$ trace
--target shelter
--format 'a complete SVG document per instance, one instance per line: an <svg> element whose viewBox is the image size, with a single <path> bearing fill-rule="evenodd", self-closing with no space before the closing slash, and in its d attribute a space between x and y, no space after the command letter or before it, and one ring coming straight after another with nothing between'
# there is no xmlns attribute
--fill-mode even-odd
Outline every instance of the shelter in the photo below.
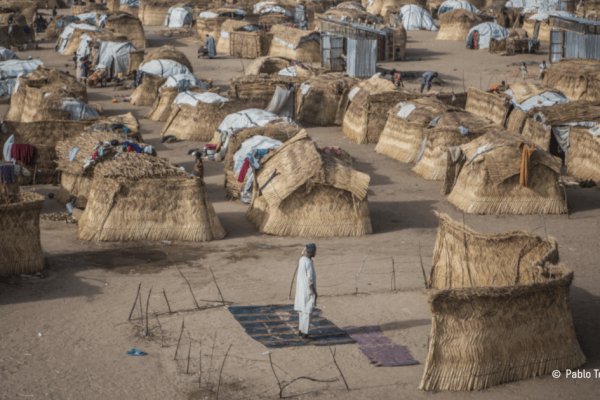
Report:
<svg viewBox="0 0 600 400"><path fill-rule="evenodd" d="M204 38L207 34L212 36L216 41L219 36L221 26L226 20L231 19L241 20L246 16L246 12L240 8L226 7L219 8L209 9L199 13L196 22L196 27L199 38Z"/></svg>
<svg viewBox="0 0 600 400"><path fill-rule="evenodd" d="M60 15L50 21L49 22L45 32L46 39L57 39L60 34L65 27L71 23L78 23L82 22L78 16L68 15Z"/></svg>
<svg viewBox="0 0 600 400"><path fill-rule="evenodd" d="M118 0L119 4L118 6L118 10L125 12L137 17L139 15L140 1L141 0Z"/></svg>
<svg viewBox="0 0 600 400"><path fill-rule="evenodd" d="M443 14L457 10L464 10L474 14L478 14L479 10L474 5L467 1L461 0L447 0L442 2L437 10L438 17L441 17Z"/></svg>
<svg viewBox="0 0 600 400"><path fill-rule="evenodd" d="M348 22L356 22L363 21L372 24L381 24L384 20L377 15L368 12L360 3L353 1L345 1L327 10L322 14L322 18L330 20L334 20Z"/></svg>
<svg viewBox="0 0 600 400"><path fill-rule="evenodd" d="M58 52L64 55L70 55L74 54L79 46L79 42L82 35L87 34L89 35L92 32L98 32L100 29L93 25L82 23L71 23L65 27L59 36L55 47Z"/></svg>
<svg viewBox="0 0 600 400"><path fill-rule="evenodd" d="M246 24L238 27L231 26L227 26L227 20L222 26L221 35L217 47L218 52L221 47L228 50L228 54L234 57L241 58L247 58L254 59L268 54L271 46L273 35L265 31L259 26L253 24L251 25ZM227 31L229 29L228 35L224 35Z"/></svg>
<svg viewBox="0 0 600 400"><path fill-rule="evenodd" d="M261 161L260 169L255 173L252 202L247 214L249 220L255 224L260 232L280 236L324 237L341 236L361 236L372 232L367 199L369 176L353 169L349 163L319 150L313 141L302 131L273 152L268 153Z"/></svg>
<svg viewBox="0 0 600 400"><path fill-rule="evenodd" d="M510 35L507 29L493 22L485 22L472 27L469 31L466 40L467 48L474 49L488 49L490 46L491 39L498 40L504 40Z"/></svg>
<svg viewBox="0 0 600 400"><path fill-rule="evenodd" d="M470 87L467 92L467 100L465 110L476 115L489 120L502 127L506 126L507 121L512 108L511 103L511 97L503 93L492 93Z"/></svg>
<svg viewBox="0 0 600 400"><path fill-rule="evenodd" d="M428 353L420 389L430 391L455 391L482 390L499 384L526 379L580 366L586 361L577 340L569 303L569 291L573 278L573 272L564 266L554 264L558 258L556 241L552 238L543 239L525 232L485 234L477 232L441 214L429 283L430 290L429 299L432 315L432 324Z"/></svg>
<svg viewBox="0 0 600 400"><path fill-rule="evenodd" d="M176 28L191 27L193 23L193 19L192 10L190 7L182 6L177 6L173 7L170 7L165 18L164 25L169 28Z"/></svg>
<svg viewBox="0 0 600 400"><path fill-rule="evenodd" d="M17 14L14 18L14 22L11 27L6 23L0 23L0 46L10 48L16 48L20 50L35 49L35 35L34 31L28 23L23 15Z"/></svg>
<svg viewBox="0 0 600 400"><path fill-rule="evenodd" d="M358 83L358 79L347 76L341 73L327 73L310 78L301 84L299 90L296 91L296 118L300 123L322 126L341 125L346 107L348 103L348 96L350 89Z"/></svg>
<svg viewBox="0 0 600 400"><path fill-rule="evenodd" d="M0 61L0 98L11 97L17 85L18 77L29 74L44 64L38 59L26 60L11 59L4 61ZM11 53L3 53L8 55L9 58Z"/></svg>
<svg viewBox="0 0 600 400"><path fill-rule="evenodd" d="M450 149L448 153L448 165L444 188L448 201L463 212L477 214L518 214L557 214L567 212L566 201L558 181L560 175L561 161L522 137L508 134L488 133L464 145Z"/></svg>
<svg viewBox="0 0 600 400"><path fill-rule="evenodd" d="M424 145L426 131L431 122L438 118L448 110L448 106L438 99L433 97L424 97L406 101L402 101L395 105L389 112L384 128L381 133L375 149L377 153L385 155L401 162L408 163L416 161Z"/></svg>
<svg viewBox="0 0 600 400"><path fill-rule="evenodd" d="M90 12L99 11L103 11L107 10L106 5L102 3L90 2L82 2L79 4L72 4L70 7L72 15L78 15L85 14Z"/></svg>
<svg viewBox="0 0 600 400"><path fill-rule="evenodd" d="M166 45L153 49L144 57L142 64L150 62L156 60L171 60L176 62L186 67L190 71L188 72L193 72L193 68L189 60L185 54L178 50L173 46L169 45ZM157 75L165 75L163 74L154 74Z"/></svg>
<svg viewBox="0 0 600 400"><path fill-rule="evenodd" d="M217 48L216 46L217 53L223 54L230 55L232 50L231 45L231 36L232 32L238 31L247 32L252 32L260 30L257 25L249 21L239 20L233 19L229 19L224 21L221 25L219 33L216 39L217 41Z"/></svg>
<svg viewBox="0 0 600 400"><path fill-rule="evenodd" d="M600 60L562 60L551 65L544 78L544 84L554 88L562 92L571 100L600 101Z"/></svg>
<svg viewBox="0 0 600 400"><path fill-rule="evenodd" d="M400 13L402 20L402 25L406 31L419 30L437 31L438 29L430 13L425 9L420 6L413 4L408 4L400 7Z"/></svg>
<svg viewBox="0 0 600 400"><path fill-rule="evenodd" d="M117 13L111 14L106 18L104 28L112 32L118 36L125 36L129 42L131 42L137 50L142 50L146 47L144 30L140 19L135 16L125 12L121 12Z"/></svg>
<svg viewBox="0 0 600 400"><path fill-rule="evenodd" d="M319 32L306 31L281 25L275 25L271 27L270 32L273 36L269 53L269 56L276 57L280 57L292 59L300 62L315 63L321 61L320 52L320 36Z"/></svg>
<svg viewBox="0 0 600 400"><path fill-rule="evenodd" d="M277 86L287 87L289 85L295 85L308 79L310 77L293 77L277 75L247 75L232 79L228 93L228 97L232 100L238 100L246 103L248 107L263 108L267 107L276 91Z"/></svg>
<svg viewBox="0 0 600 400"><path fill-rule="evenodd" d="M600 45L600 21L564 16L550 16L549 19L552 30L550 38L550 62L556 62L563 59L591 59L600 60L600 54L597 49Z"/></svg>
<svg viewBox="0 0 600 400"><path fill-rule="evenodd" d="M252 8L253 14L258 16L258 22L263 25L270 26L292 22L294 21L294 17L295 3L291 2L287 3L281 0L278 1L268 0L266 1L261 1L254 4Z"/></svg>
<svg viewBox="0 0 600 400"><path fill-rule="evenodd" d="M199 80L193 74L181 74L168 77L164 83L159 87L158 96L155 100L147 118L154 121L166 121L170 114L171 110L171 105L179 93L186 91L200 91L208 89L210 87L210 83L205 83Z"/></svg>
<svg viewBox="0 0 600 400"><path fill-rule="evenodd" d="M107 70L108 76L113 77L120 75L118 74L124 75L128 74L130 70L130 53L134 52L137 50L131 42L112 42L104 41L100 43L97 53L97 59L95 65L96 70L103 69Z"/></svg>
<svg viewBox="0 0 600 400"><path fill-rule="evenodd" d="M243 129L230 136L229 137L223 160L225 175L225 180L224 184L227 197L231 199L239 199L242 192L246 185L247 179L242 179L242 182L239 181L239 169L235 169L235 156L244 147L246 153L242 154L244 160L246 154L261 147L261 141L253 143L249 146L243 146L249 139L257 137L266 138L270 138L283 143L298 133L301 129L298 125L280 121L276 121L262 126Z"/></svg>
<svg viewBox="0 0 600 400"><path fill-rule="evenodd" d="M440 17L440 24L439 31L436 37L437 40L455 40L457 41L466 40L471 28L481 23L482 21L481 17L469 11L462 9L457 9L443 13Z"/></svg>
<svg viewBox="0 0 600 400"><path fill-rule="evenodd" d="M359 144L376 143L379 139L380 134L384 127L388 116L388 112L394 105L403 100L407 100L417 97L415 94L397 90L394 84L387 80L374 75L373 78L359 83L350 90L348 97L350 103L344 115L342 126L343 133L350 139Z"/></svg>
<svg viewBox="0 0 600 400"><path fill-rule="evenodd" d="M172 7L173 3L166 0L139 0L139 7L138 16L142 22L143 26L163 26L166 17L168 13L168 10Z"/></svg>
<svg viewBox="0 0 600 400"><path fill-rule="evenodd" d="M366 4L366 8L367 12L375 15L379 15L387 19L393 14L399 11L399 9L405 5L409 4L413 4L424 8L427 4L426 0L368 0L363 2L363 4Z"/></svg>
<svg viewBox="0 0 600 400"><path fill-rule="evenodd" d="M106 241L117 241L174 240L200 242L224 238L225 233L211 203L208 201L204 182L199 178L190 176L164 159L143 154L125 153L111 161L100 164L95 168L86 208L79 221L79 238L83 240Z"/></svg>

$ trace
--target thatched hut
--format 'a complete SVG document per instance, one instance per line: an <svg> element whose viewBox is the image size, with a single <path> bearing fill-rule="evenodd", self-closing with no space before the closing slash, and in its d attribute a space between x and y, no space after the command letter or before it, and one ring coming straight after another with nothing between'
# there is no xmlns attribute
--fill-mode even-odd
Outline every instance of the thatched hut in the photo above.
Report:
<svg viewBox="0 0 600 400"><path fill-rule="evenodd" d="M271 75L276 74L280 71L290 66L291 60L286 58L276 57L262 56L264 57L258 57L244 68L244 75L259 75L264 74Z"/></svg>
<svg viewBox="0 0 600 400"><path fill-rule="evenodd" d="M250 21L231 19L227 19L221 24L220 28L219 33L215 39L217 43L216 49L218 54L222 54L229 55L231 52L230 42L231 33L238 30L243 30L246 28L252 30L259 29L256 25Z"/></svg>
<svg viewBox="0 0 600 400"><path fill-rule="evenodd" d="M271 27L270 32L273 36L269 53L273 57L281 57L295 60L300 62L311 63L317 63L321 61L320 46L320 36L319 32L302 30L281 25L275 25Z"/></svg>
<svg viewBox="0 0 600 400"><path fill-rule="evenodd" d="M436 37L437 40L450 40L461 41L466 40L468 34L471 28L481 23L482 19L480 16L464 9L459 9L451 11L442 14L439 19L440 21L440 25L438 33Z"/></svg>
<svg viewBox="0 0 600 400"><path fill-rule="evenodd" d="M407 100L417 97L417 95L412 93L397 90L394 84L387 80L376 76L370 79L361 82L350 90L348 96L350 103L344 115L342 126L343 133L350 139L360 144L373 143L377 143L381 132L385 125L389 110L400 101Z"/></svg>
<svg viewBox="0 0 600 400"><path fill-rule="evenodd" d="M273 36L272 34L265 31L260 27L255 25L244 25L229 32L229 55L238 58L242 58L255 59L259 57L266 56L269 52ZM221 44L223 36L225 24L223 24L220 41L218 46L226 46L226 40Z"/></svg>
<svg viewBox="0 0 600 400"><path fill-rule="evenodd" d="M410 4L415 5L422 7L426 7L426 0L373 0L369 1L363 1L363 4L366 3L366 11L370 13L375 15L379 15L387 18L388 14L397 12L402 6Z"/></svg>
<svg viewBox="0 0 600 400"><path fill-rule="evenodd" d="M162 26L168 13L169 8L174 4L165 0L140 0L139 5L139 9L138 14L139 18L144 26Z"/></svg>
<svg viewBox="0 0 600 400"><path fill-rule="evenodd" d="M384 20L377 15L368 12L360 3L353 1L345 1L338 4L334 7L330 8L323 13L323 17L334 20L351 22L364 21L373 24L381 24Z"/></svg>
<svg viewBox="0 0 600 400"><path fill-rule="evenodd" d="M312 125L319 126L341 125L346 107L348 103L348 94L351 88L359 82L358 78L349 77L342 73L326 73L309 79L301 84L299 89L296 93L296 117L299 122Z"/></svg>
<svg viewBox="0 0 600 400"><path fill-rule="evenodd" d="M83 240L106 241L175 240L200 242L224 238L225 233L215 212L212 205L208 200L204 183L200 178L190 176L164 159L147 155L134 153L125 153L114 160L100 164L95 168L86 208L79 221L79 238Z"/></svg>
<svg viewBox="0 0 600 400"><path fill-rule="evenodd" d="M285 122L275 122L263 126L248 128L237 132L229 137L228 143L223 160L225 175L225 179L224 184L227 197L231 199L238 199L245 182L239 182L234 170L234 156L240 149L245 141L251 138L258 136L266 137L285 142L299 132L301 128L298 125Z"/></svg>
<svg viewBox="0 0 600 400"><path fill-rule="evenodd" d="M592 129L581 127L572 127L569 132L569 147L566 157L566 163L569 174L581 180L591 180L600 185L600 149L600 135L597 134L598 128Z"/></svg>
<svg viewBox="0 0 600 400"><path fill-rule="evenodd" d="M142 64L145 63L156 60L171 60L183 65L191 72L193 72L193 68L190 61L184 53L178 50L174 46L168 45L163 45L163 46L150 50L143 60Z"/></svg>
<svg viewBox="0 0 600 400"><path fill-rule="evenodd" d="M262 233L285 236L319 237L342 236L358 236L372 233L367 200L367 192L370 179L368 175L354 170L348 163L328 154L321 152L305 132L301 132L262 159L260 168L255 174L252 203L247 215Z"/></svg>
<svg viewBox="0 0 600 400"><path fill-rule="evenodd" d="M450 149L448 153L448 165L444 188L448 201L463 212L477 214L557 214L567 212L566 201L563 191L558 182L560 174L561 162L559 158L555 157L521 137L508 134L499 134L494 132L480 137L464 145Z"/></svg>
<svg viewBox="0 0 600 400"><path fill-rule="evenodd" d="M219 36L221 26L226 20L233 19L239 20L243 19L247 12L239 8L227 7L221 7L219 8L209 9L199 13L196 23L196 29L199 37L203 38L207 35L211 35L216 41Z"/></svg>
<svg viewBox="0 0 600 400"><path fill-rule="evenodd" d="M422 177L429 180L442 180L446 177L447 163L447 153L449 148L467 143L484 134L491 132L497 133L500 129L490 121L464 111L455 109L441 115L435 122L435 126L425 130L423 133L424 139L424 144L422 153L418 155L413 171Z"/></svg>
<svg viewBox="0 0 600 400"><path fill-rule="evenodd" d="M142 50L146 47L144 30L140 19L128 13L122 12L109 15L105 23L105 29L111 31L118 36L125 36L129 42L131 42L137 50Z"/></svg>
<svg viewBox="0 0 600 400"><path fill-rule="evenodd" d="M557 260L556 241L551 238L545 239L523 232L514 232L499 234L481 234L445 217L441 216L433 257L433 265L429 281L430 289L429 302L433 316L429 349L420 386L421 390L436 391L446 390L453 391L480 390L499 384L545 375L555 370L575 369L586 361L578 342L569 305L569 291L573 278L573 272L564 266L551 264Z"/></svg>
<svg viewBox="0 0 600 400"><path fill-rule="evenodd" d="M0 255L0 276L4 276L16 274L31 274L41 271L44 267L44 260L40 239L39 216L45 199L42 195L32 192L19 192L19 187L9 188L10 184L2 179L0 183ZM12 168L12 165L0 164L0 168L8 168Z"/></svg>
<svg viewBox="0 0 600 400"><path fill-rule="evenodd" d="M107 10L106 5L102 3L90 2L81 2L81 4L72 4L70 8L72 15L79 15L91 12L98 11L103 11Z"/></svg>
<svg viewBox="0 0 600 400"><path fill-rule="evenodd" d="M14 22L11 28L11 32L9 35L9 25L6 23L0 23L0 46L9 48L13 48L21 50L35 49L35 32L27 22L25 17L19 13L13 16Z"/></svg>
<svg viewBox="0 0 600 400"><path fill-rule="evenodd" d="M277 86L295 85L304 81L309 77L303 78L274 75L263 75L248 75L232 79L228 93L228 97L232 100L236 100L242 102L246 102L248 107L263 108L267 107L273 96L276 90Z"/></svg>
<svg viewBox="0 0 600 400"><path fill-rule="evenodd" d="M165 122L168 118L171 112L171 108L175 99L180 93L179 89L176 87L160 87L158 91L158 97L155 99L151 109L147 115L147 119L157 122Z"/></svg>
<svg viewBox="0 0 600 400"><path fill-rule="evenodd" d="M294 12L296 4L294 1L284 0L263 0L253 4L252 9L253 14L258 17L258 21L261 25L270 26L281 24L290 23L294 21Z"/></svg>
<svg viewBox="0 0 600 400"><path fill-rule="evenodd" d="M142 83L131 93L130 99L130 104L138 106L151 106L155 100L159 92L160 87L166 82L166 78L159 76L147 75L143 77Z"/></svg>
<svg viewBox="0 0 600 400"><path fill-rule="evenodd" d="M563 93L571 100L600 101L600 61L594 60L570 59L572 60L562 60L551 65L544 78L544 84L559 90Z"/></svg>
<svg viewBox="0 0 600 400"><path fill-rule="evenodd" d="M511 98L503 93L496 93L488 92L474 88L469 88L467 92L467 100L465 110L471 113L491 121L500 126L504 127L511 111Z"/></svg>
<svg viewBox="0 0 600 400"><path fill-rule="evenodd" d="M426 128L435 120L448 110L448 106L439 99L432 97L424 97L408 101L399 103L390 109L388 117L375 148L376 152L405 163L414 162L419 156L420 151L424 146Z"/></svg>

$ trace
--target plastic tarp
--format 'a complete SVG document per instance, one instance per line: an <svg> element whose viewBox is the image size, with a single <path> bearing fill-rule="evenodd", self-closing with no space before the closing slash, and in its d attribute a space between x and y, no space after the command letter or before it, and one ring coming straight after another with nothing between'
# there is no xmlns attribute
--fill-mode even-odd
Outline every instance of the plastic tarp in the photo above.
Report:
<svg viewBox="0 0 600 400"><path fill-rule="evenodd" d="M72 23L67 25L61 33L58 40L57 51L62 54L63 54L73 34L76 29L91 31L99 31L99 29L95 26L87 24L80 24Z"/></svg>
<svg viewBox="0 0 600 400"><path fill-rule="evenodd" d="M139 0L120 0L120 5L128 6L129 7L134 8L139 7Z"/></svg>
<svg viewBox="0 0 600 400"><path fill-rule="evenodd" d="M201 87L208 88L208 84L207 84L197 79L193 74L187 73L189 74L179 74L168 77L166 81L160 88L177 88L180 93L194 87Z"/></svg>
<svg viewBox="0 0 600 400"><path fill-rule="evenodd" d="M416 109L416 106L412 103L404 102L406 103L401 103L401 106L398 112L397 111L397 116L404 119L408 118L411 113Z"/></svg>
<svg viewBox="0 0 600 400"><path fill-rule="evenodd" d="M569 101L562 93L554 91L546 91L539 94L533 96L518 104L515 100L511 90L509 88L505 93L512 97L512 102L515 106L523 111L527 112L534 108L539 107L548 107L557 104L563 104Z"/></svg>
<svg viewBox="0 0 600 400"><path fill-rule="evenodd" d="M475 26L469 30L466 41L467 44L472 43L473 34L476 30L479 34L479 49L485 49L489 48L489 45L492 38L494 39L501 40L507 38L509 33L507 29L503 27L498 24L490 22L486 22Z"/></svg>
<svg viewBox="0 0 600 400"><path fill-rule="evenodd" d="M565 11L550 11L546 12L538 12L532 15L527 18L528 20L539 21L546 21L551 17L549 16L569 17L573 18L576 17L575 14Z"/></svg>
<svg viewBox="0 0 600 400"><path fill-rule="evenodd" d="M297 71L297 67L295 66L290 66L292 67L287 67L279 71L278 74L279 76L296 77L298 76Z"/></svg>
<svg viewBox="0 0 600 400"><path fill-rule="evenodd" d="M293 122L288 118L282 118L275 114L262 109L248 109L227 115L217 129L222 133L233 134L240 130L248 128L264 126L271 122L278 120L283 120L290 123Z"/></svg>
<svg viewBox="0 0 600 400"><path fill-rule="evenodd" d="M239 150L235 153L233 158L234 162L234 172L237 177L246 158L250 157L256 161L259 165L260 161L252 156L256 150L261 150L265 151L279 148L283 143L279 141L265 136L258 135L247 139L242 144ZM243 202L248 203L251 201L251 193L254 175L252 168L249 168L245 178L245 183L240 196ZM253 165L253 169L257 167L257 165Z"/></svg>
<svg viewBox="0 0 600 400"><path fill-rule="evenodd" d="M4 97L12 95L12 94L18 85L18 76L26 75L35 70L44 63L40 59L22 60L15 59L15 60L0 61L0 97Z"/></svg>
<svg viewBox="0 0 600 400"><path fill-rule="evenodd" d="M522 13L528 13L542 11L553 11L560 10L560 6L561 0L510 0L505 3L505 7L510 8L519 8L523 9Z"/></svg>
<svg viewBox="0 0 600 400"><path fill-rule="evenodd" d="M292 16L292 13L284 8L280 5L275 2L271 1L264 1L255 4L253 8L253 13L257 15L262 15L272 13L282 14L288 16Z"/></svg>
<svg viewBox="0 0 600 400"><path fill-rule="evenodd" d="M95 119L99 118L99 114L97 110L91 107L87 104L77 99L73 98L63 98L61 105L61 110L68 112L71 120L84 120Z"/></svg>
<svg viewBox="0 0 600 400"><path fill-rule="evenodd" d="M222 12L221 14L211 11L204 11L202 12L197 16L201 19L213 19L225 14L226 15L233 14L237 17L238 17L242 18L246 16L246 12L244 10L240 9L233 9L231 10L227 10L227 12Z"/></svg>
<svg viewBox="0 0 600 400"><path fill-rule="evenodd" d="M216 104L228 102L229 100L228 98L221 96L215 93L209 92L200 93L194 92L186 91L178 94L174 101L175 104L185 104L190 105L195 107L199 103Z"/></svg>
<svg viewBox="0 0 600 400"><path fill-rule="evenodd" d="M475 6L468 2L463 0L448 0L443 2L440 6L438 10L438 17L444 13L455 10L462 9L466 10L473 13L478 14L479 10Z"/></svg>
<svg viewBox="0 0 600 400"><path fill-rule="evenodd" d="M92 41L92 39L89 35L85 34L83 34L80 38L80 42L78 48L76 52L77 59L79 60L91 54L91 50L90 45Z"/></svg>
<svg viewBox="0 0 600 400"><path fill-rule="evenodd" d="M424 30L437 31L438 29L431 15L428 11L421 7L413 4L409 4L401 7L400 12L402 19L402 23L406 31L415 30Z"/></svg>
<svg viewBox="0 0 600 400"><path fill-rule="evenodd" d="M164 77L174 76L180 74L192 74L187 67L175 61L167 59L160 59L158 60L154 60L144 63L140 66L139 70L146 74Z"/></svg>
<svg viewBox="0 0 600 400"><path fill-rule="evenodd" d="M83 13L76 16L76 17L79 22L79 23L83 23L96 26L97 16L98 14L95 12L86 12L88 13Z"/></svg>
<svg viewBox="0 0 600 400"><path fill-rule="evenodd" d="M114 75L121 73L126 74L129 69L129 53L136 51L136 49L130 42L116 42L102 41L98 51L98 60L96 64L96 69L106 69Z"/></svg>
<svg viewBox="0 0 600 400"><path fill-rule="evenodd" d="M166 16L164 25L170 28L181 28L185 26L191 26L192 22L192 10L187 7L170 7Z"/></svg>
<svg viewBox="0 0 600 400"><path fill-rule="evenodd" d="M277 84L275 92L269 104L265 109L268 112L284 117L292 118L294 113L294 97L295 91L293 87L289 88L284 87Z"/></svg>
<svg viewBox="0 0 600 400"><path fill-rule="evenodd" d="M15 60L19 59L19 58L15 53L8 49L3 47L0 47L0 62L10 60Z"/></svg>

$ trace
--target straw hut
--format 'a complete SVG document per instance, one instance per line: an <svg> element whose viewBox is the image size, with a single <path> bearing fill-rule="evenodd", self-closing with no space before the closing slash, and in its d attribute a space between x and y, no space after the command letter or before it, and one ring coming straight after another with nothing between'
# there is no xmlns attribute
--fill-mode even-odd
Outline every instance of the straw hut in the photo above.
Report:
<svg viewBox="0 0 600 400"><path fill-rule="evenodd" d="M407 100L417 97L416 95L408 92L398 91L393 83L385 79L376 76L372 78L361 82L350 90L348 96L350 103L344 115L342 126L343 133L350 139L360 144L373 143L377 143L381 132L385 125L389 110L400 101Z"/></svg>
<svg viewBox="0 0 600 400"><path fill-rule="evenodd" d="M583 60L574 59L570 60L562 60L556 63L553 63L546 73L544 80L544 84L559 90L563 93L571 100L600 101L600 61L596 60Z"/></svg>
<svg viewBox="0 0 600 400"><path fill-rule="evenodd" d="M566 162L568 173L580 180L591 180L600 185L600 152L600 135L596 134L597 128L596 131L582 127L571 127L569 133L569 148L566 155Z"/></svg>
<svg viewBox="0 0 600 400"><path fill-rule="evenodd" d="M145 75L142 80L142 82L132 93L130 97L130 104L138 106L152 106L159 92L159 88L166 82L166 78L161 76Z"/></svg>
<svg viewBox="0 0 600 400"><path fill-rule="evenodd" d="M429 303L432 311L432 325L428 353L420 389L430 391L456 391L481 390L499 384L545 375L555 370L574 369L582 365L586 360L577 340L569 303L569 291L573 278L573 272L564 266L551 264L557 256L555 239L545 239L523 232L514 232L499 234L484 234L476 232L442 215L433 256L433 266L431 271Z"/></svg>
<svg viewBox="0 0 600 400"><path fill-rule="evenodd" d="M301 84L299 90L296 91L296 117L298 121L304 124L309 124L317 126L322 126L341 125L346 107L348 103L348 94L351 88L359 82L358 78L349 77L342 73L327 73L310 78Z"/></svg>
<svg viewBox="0 0 600 400"><path fill-rule="evenodd" d="M143 154L125 153L114 160L100 164L95 168L86 208L79 221L79 238L83 240L108 241L178 240L199 242L224 238L225 233L215 212L212 205L208 200L204 183L200 178L190 176L164 159Z"/></svg>
<svg viewBox="0 0 600 400"><path fill-rule="evenodd" d="M279 0L267 0L265 1L260 1L252 5L253 14L258 17L259 24L267 26L273 26L273 25L290 23L294 21L294 13L297 3L293 1Z"/></svg>
<svg viewBox="0 0 600 400"><path fill-rule="evenodd" d="M121 143L125 141L136 142L140 139L139 132L139 124L133 115L129 113L119 117L121 122L118 129L112 129L104 124L89 127L82 133L73 137L57 142L56 146L57 164L57 169L60 173L60 185L57 199L63 203L71 202L78 208L85 208L94 176L94 170L100 163L109 161L116 154L117 146L105 147L103 151L105 155L95 159L93 163L89 162L99 143L115 141ZM74 157L72 156L74 148L78 149Z"/></svg>
<svg viewBox="0 0 600 400"><path fill-rule="evenodd" d="M180 93L179 89L176 87L160 87L158 91L158 96L155 100L150 111L147 116L148 119L157 122L165 122L168 118L171 112L171 108L175 99Z"/></svg>
<svg viewBox="0 0 600 400"><path fill-rule="evenodd" d="M269 75L276 74L280 71L290 66L291 60L286 58L276 57L263 56L257 58L244 68L244 75L258 75L265 74Z"/></svg>
<svg viewBox="0 0 600 400"><path fill-rule="evenodd" d="M219 8L205 10L199 14L196 23L196 29L199 37L203 39L206 35L210 35L216 40L219 36L221 26L226 20L233 19L239 20L243 19L247 12L239 8L227 7L221 7Z"/></svg>
<svg viewBox="0 0 600 400"><path fill-rule="evenodd" d="M482 22L482 18L472 12L462 9L450 11L442 14L439 19L440 23L440 27L436 39L439 40L450 40L461 41L466 40L468 34L471 28L481 23Z"/></svg>
<svg viewBox="0 0 600 400"><path fill-rule="evenodd" d="M139 5L139 9L138 14L139 18L144 26L162 26L168 13L169 8L174 4L166 0L140 0Z"/></svg>
<svg viewBox="0 0 600 400"><path fill-rule="evenodd" d="M431 122L438 118L446 112L449 107L439 99L432 97L425 97L399 103L390 109L388 117L379 139L375 148L376 152L387 156L399 161L406 163L414 162L419 156L420 151L426 142L425 134L427 129Z"/></svg>
<svg viewBox="0 0 600 400"><path fill-rule="evenodd" d="M78 15L96 11L106 11L107 9L106 5L102 3L90 2L80 3L82 4L74 4L70 7L72 15Z"/></svg>
<svg viewBox="0 0 600 400"><path fill-rule="evenodd" d="M320 48L320 36L319 32L302 30L281 25L275 25L271 27L270 32L273 36L269 53L273 57L281 57L295 60L300 62L311 63L317 63L321 61Z"/></svg>
<svg viewBox="0 0 600 400"><path fill-rule="evenodd" d="M169 45L166 45L150 50L143 60L142 64L147 63L154 60L171 60L183 65L188 68L189 72L193 72L193 68L191 63L187 57L184 53L178 50L173 46Z"/></svg>
<svg viewBox="0 0 600 400"><path fill-rule="evenodd" d="M558 181L560 175L561 161L555 157L519 136L506 134L488 133L460 147L452 148L448 153L448 165L444 188L448 201L463 212L477 214L557 214L567 212L566 201ZM483 153L480 148L486 149Z"/></svg>
<svg viewBox="0 0 600 400"><path fill-rule="evenodd" d="M217 40L217 45L216 47L217 53L229 55L231 52L230 41L231 33L238 30L251 29L259 29L256 25L249 21L230 19L226 19L221 25L219 33L215 39Z"/></svg>
<svg viewBox="0 0 600 400"><path fill-rule="evenodd" d="M467 100L465 110L480 117L485 118L500 126L504 127L511 111L511 101L510 97L504 94L494 93L488 92L474 88L469 88L467 92Z"/></svg>
<svg viewBox="0 0 600 400"><path fill-rule="evenodd" d="M270 102L276 90L277 86L295 85L307 79L303 78L274 75L262 75L248 75L232 79L228 93L229 99L244 102L249 105L245 108L266 108Z"/></svg>
<svg viewBox="0 0 600 400"><path fill-rule="evenodd" d="M125 36L129 42L131 42L137 50L141 50L145 49L145 33L140 19L130 14L123 12L122 12L109 15L105 23L105 29L111 31L118 36Z"/></svg>
<svg viewBox="0 0 600 400"><path fill-rule="evenodd" d="M375 15L379 15L383 17L387 17L391 13L395 12L403 6L411 4L413 5L417 5L421 7L425 7L427 2L424 0L373 0L367 2L366 11L370 13Z"/></svg>
<svg viewBox="0 0 600 400"><path fill-rule="evenodd" d="M44 267L44 259L40 239L39 217L45 197L37 193L31 192L19 192L19 187L11 188L0 180L0 255L0 276L24 274L31 274L41 271ZM1 168L11 168L6 164Z"/></svg>
<svg viewBox="0 0 600 400"><path fill-rule="evenodd" d="M246 26L234 30L229 33L229 55L238 58L244 58L255 59L259 57L266 56L269 52L273 36L271 33L268 33L254 25ZM223 31L221 31L222 36Z"/></svg>
<svg viewBox="0 0 600 400"><path fill-rule="evenodd" d="M373 24L381 24L384 20L377 15L368 12L360 3L353 1L347 1L340 3L334 7L330 8L323 13L323 17L334 20L351 22L364 21Z"/></svg>
<svg viewBox="0 0 600 400"><path fill-rule="evenodd" d="M247 215L250 221L254 223L260 232L280 236L324 237L341 236L361 236L372 232L367 199L367 192L370 179L368 175L355 170L346 162L320 151L304 131L303 131L263 158L260 169L255 173L252 202Z"/></svg>
<svg viewBox="0 0 600 400"><path fill-rule="evenodd" d="M230 136L223 161L225 176L224 184L227 197L231 199L239 199L244 182L239 182L234 170L234 155L241 147L244 142L248 139L257 136L262 136L272 138L284 142L298 133L301 129L298 125L285 122L275 122L262 126L244 129Z"/></svg>
<svg viewBox="0 0 600 400"><path fill-rule="evenodd" d="M35 49L35 32L27 22L25 16L17 13L14 17L14 21L11 34L8 33L9 27L7 23L0 23L0 46L8 48L16 48L20 50Z"/></svg>
<svg viewBox="0 0 600 400"><path fill-rule="evenodd" d="M467 143L484 134L490 132L496 133L500 131L499 127L488 120L461 110L451 110L441 115L435 122L435 126L427 129L423 132L424 139L422 149L422 153L418 155L413 171L422 177L429 180L444 180L447 168L447 153L450 148Z"/></svg>

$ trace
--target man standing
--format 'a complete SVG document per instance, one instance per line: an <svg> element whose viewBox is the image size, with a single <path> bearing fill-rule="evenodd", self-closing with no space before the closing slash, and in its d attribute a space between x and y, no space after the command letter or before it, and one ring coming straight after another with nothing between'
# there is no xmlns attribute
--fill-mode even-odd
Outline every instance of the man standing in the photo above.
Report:
<svg viewBox="0 0 600 400"><path fill-rule="evenodd" d="M303 338L308 338L310 320L310 316L313 309L317 304L316 277L312 259L316 256L316 245L313 243L307 244L299 261L296 278L296 288L294 310L298 311L299 317L299 335Z"/></svg>
<svg viewBox="0 0 600 400"><path fill-rule="evenodd" d="M205 48L209 59L212 59L216 57L216 46L214 38L208 34L206 34L205 43Z"/></svg>
<svg viewBox="0 0 600 400"><path fill-rule="evenodd" d="M538 78L541 80L543 80L545 76L547 68L547 64L546 64L545 60L540 63L539 66L539 74Z"/></svg>
<svg viewBox="0 0 600 400"><path fill-rule="evenodd" d="M528 69L526 64L524 63L526 62L522 62L519 68L521 76L521 79L525 80L528 74Z"/></svg>

